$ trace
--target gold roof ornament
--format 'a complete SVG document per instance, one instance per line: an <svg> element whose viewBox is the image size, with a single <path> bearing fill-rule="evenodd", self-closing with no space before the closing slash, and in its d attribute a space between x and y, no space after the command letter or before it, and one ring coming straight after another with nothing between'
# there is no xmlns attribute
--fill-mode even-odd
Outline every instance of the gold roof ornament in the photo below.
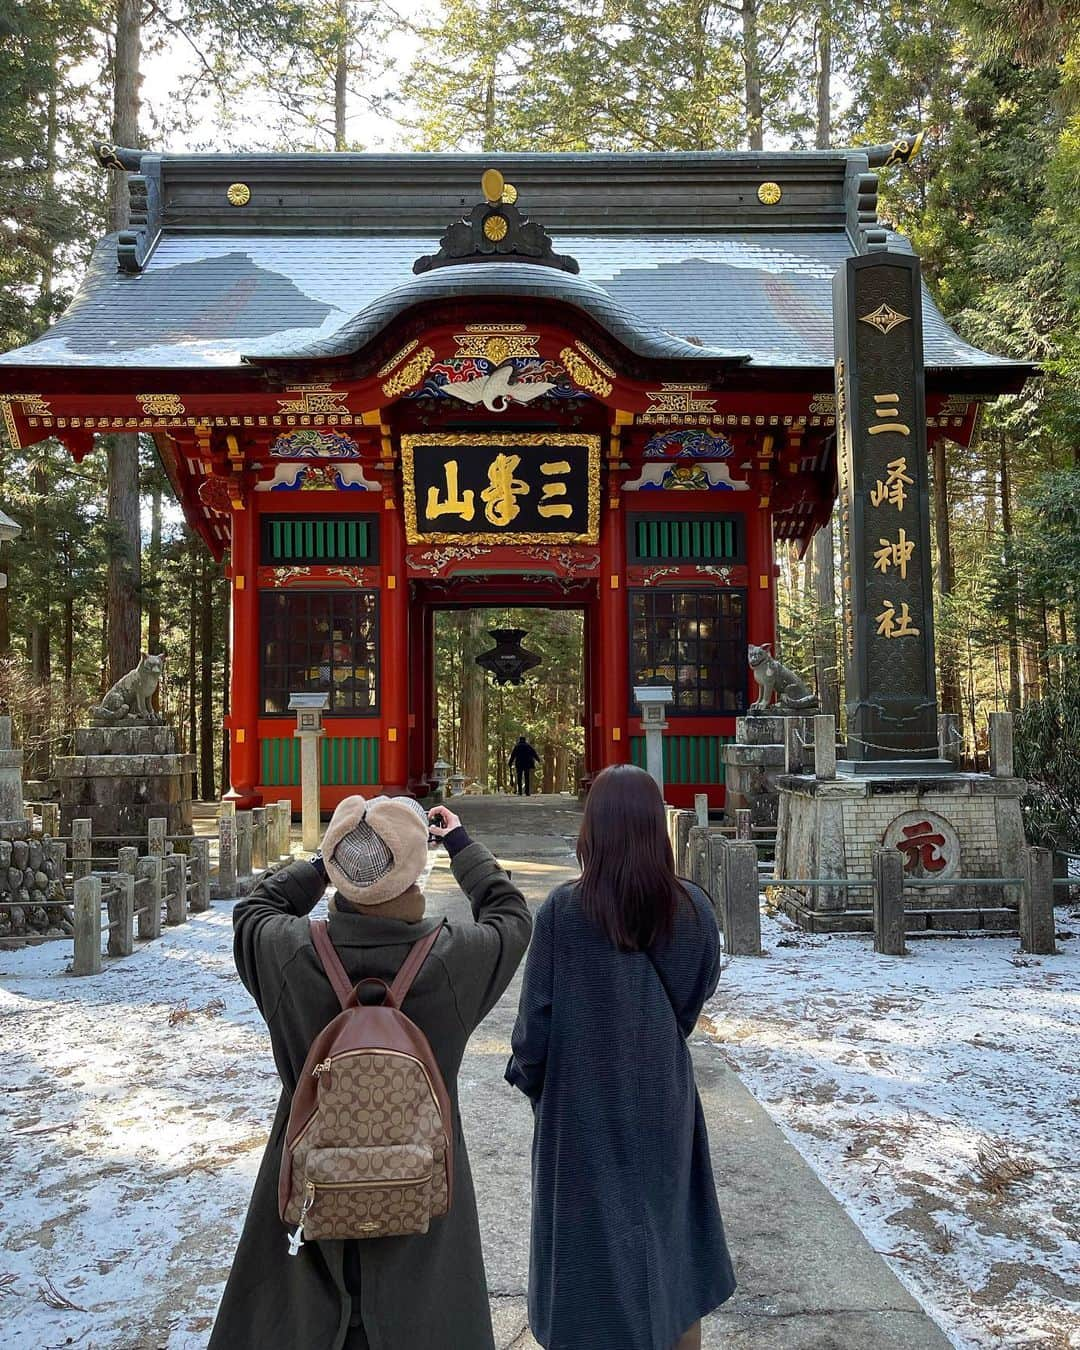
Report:
<svg viewBox="0 0 1080 1350"><path fill-rule="evenodd" d="M758 200L764 205L775 205L780 202L783 195L782 187L774 181L766 181L761 184L757 191Z"/></svg>
<svg viewBox="0 0 1080 1350"><path fill-rule="evenodd" d="M500 199L503 204L508 204L513 205L518 200L518 190L512 183L504 183Z"/></svg>
<svg viewBox="0 0 1080 1350"><path fill-rule="evenodd" d="M481 182L482 190L486 201L493 205L502 202L505 183L503 175L498 169L490 168L484 172Z"/></svg>
<svg viewBox="0 0 1080 1350"><path fill-rule="evenodd" d="M250 201L251 195L250 187L246 183L234 182L227 188L226 196L229 203L235 207L242 207Z"/></svg>

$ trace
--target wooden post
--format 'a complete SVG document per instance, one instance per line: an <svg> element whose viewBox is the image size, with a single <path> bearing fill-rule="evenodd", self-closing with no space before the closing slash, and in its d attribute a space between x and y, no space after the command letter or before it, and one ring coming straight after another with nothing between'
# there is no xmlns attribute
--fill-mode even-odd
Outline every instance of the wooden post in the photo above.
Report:
<svg viewBox="0 0 1080 1350"><path fill-rule="evenodd" d="M163 818L151 818L148 822L148 855L153 856L164 857L166 850L165 846L167 827L167 820Z"/></svg>
<svg viewBox="0 0 1080 1350"><path fill-rule="evenodd" d="M1026 953L1041 955L1057 954L1053 885L1053 853L1047 848L1034 846L1027 849L1025 855L1025 884L1021 890L1019 921L1021 950Z"/></svg>
<svg viewBox="0 0 1080 1350"><path fill-rule="evenodd" d="M141 940L149 940L161 937L162 920L163 859L157 855L139 858L136 867L137 896L140 888L142 892L137 907L145 907L145 912L139 916L139 926L138 935Z"/></svg>
<svg viewBox="0 0 1080 1350"><path fill-rule="evenodd" d="M132 954L134 942L134 895L135 877L130 873L118 872L115 878L115 886L110 892L108 902L108 912L110 924L107 947L109 956L124 957Z"/></svg>
<svg viewBox="0 0 1080 1350"><path fill-rule="evenodd" d="M752 814L749 808L738 808L735 813L735 838L740 841L752 840Z"/></svg>
<svg viewBox="0 0 1080 1350"><path fill-rule="evenodd" d="M709 824L709 813L708 796L705 792L694 795L694 802L696 817L696 822L698 826L707 828Z"/></svg>
<svg viewBox="0 0 1080 1350"><path fill-rule="evenodd" d="M874 950L881 954L899 956L906 955L905 934L906 929L903 888L903 860L897 849L877 848L872 857L873 894Z"/></svg>
<svg viewBox="0 0 1080 1350"><path fill-rule="evenodd" d="M236 849L236 807L232 799L221 803L219 813L219 831L218 876L216 894L218 898L231 898L236 895L237 866Z"/></svg>
<svg viewBox="0 0 1080 1350"><path fill-rule="evenodd" d="M723 849L723 864L721 904L725 952L729 955L762 955L761 933L760 894L756 847L752 842L724 840Z"/></svg>
<svg viewBox="0 0 1080 1350"><path fill-rule="evenodd" d="M252 834L253 824L251 811L238 811L236 815L237 869L237 888L250 887L253 873L252 852Z"/></svg>
<svg viewBox="0 0 1080 1350"><path fill-rule="evenodd" d="M91 872L92 834L92 822L88 819L78 819L73 821L72 828L72 876L74 881L87 877Z"/></svg>
<svg viewBox="0 0 1080 1350"><path fill-rule="evenodd" d="M52 802L42 803L42 835L53 838L59 834L60 828L60 817L59 804Z"/></svg>
<svg viewBox="0 0 1080 1350"><path fill-rule="evenodd" d="M82 875L74 883L74 957L71 974L78 976L100 974L102 967L101 936L101 878L96 876Z"/></svg>
<svg viewBox="0 0 1080 1350"><path fill-rule="evenodd" d="M191 840L191 868L192 880L195 886L191 899L190 905L192 912L204 912L210 908L210 882L209 839L197 837Z"/></svg>
<svg viewBox="0 0 1080 1350"><path fill-rule="evenodd" d="M291 857L291 840L292 806L290 798L283 798L278 801L281 823L280 848L279 857L284 858Z"/></svg>
<svg viewBox="0 0 1080 1350"><path fill-rule="evenodd" d="M836 727L835 718L828 714L814 715L813 722L815 777L820 780L834 780L836 776Z"/></svg>
<svg viewBox="0 0 1080 1350"><path fill-rule="evenodd" d="M990 712L989 720L990 773L996 777L1014 777L1014 766L1013 718L1011 712Z"/></svg>
<svg viewBox="0 0 1080 1350"><path fill-rule="evenodd" d="M165 858L166 882L166 917L165 921L168 926L175 926L186 922L188 914L187 879L186 855L182 853L172 853Z"/></svg>
<svg viewBox="0 0 1080 1350"><path fill-rule="evenodd" d="M264 871L268 864L268 832L267 807L256 807L251 811L252 821L252 872Z"/></svg>

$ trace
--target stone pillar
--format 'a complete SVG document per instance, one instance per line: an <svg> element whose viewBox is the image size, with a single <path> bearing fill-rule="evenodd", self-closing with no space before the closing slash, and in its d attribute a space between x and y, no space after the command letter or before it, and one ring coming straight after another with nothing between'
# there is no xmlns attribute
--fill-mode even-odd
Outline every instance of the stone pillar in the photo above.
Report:
<svg viewBox="0 0 1080 1350"><path fill-rule="evenodd" d="M87 819L76 819L72 825L72 876L74 881L89 875L91 871L91 852L92 846L91 821Z"/></svg>
<svg viewBox="0 0 1080 1350"><path fill-rule="evenodd" d="M941 759L948 762L954 771L959 771L962 762L963 738L958 715L951 713L946 713L938 715L938 752Z"/></svg>
<svg viewBox="0 0 1080 1350"><path fill-rule="evenodd" d="M186 922L188 913L186 854L174 853L165 857L166 893L166 925L175 926Z"/></svg>
<svg viewBox="0 0 1080 1350"><path fill-rule="evenodd" d="M71 974L78 976L100 974L102 967L101 936L101 878L96 876L81 876L74 884L74 956Z"/></svg>
<svg viewBox="0 0 1080 1350"><path fill-rule="evenodd" d="M722 848L722 883L719 901L721 910L725 952L734 955L762 955L761 934L760 895L756 846L748 841L725 841Z"/></svg>
<svg viewBox="0 0 1080 1350"><path fill-rule="evenodd" d="M821 780L832 780L836 778L836 725L834 717L828 714L814 715L813 724L814 750L814 765L815 777Z"/></svg>
<svg viewBox="0 0 1080 1350"><path fill-rule="evenodd" d="M60 816L59 805L54 802L44 802L42 806L42 834L47 837L54 838L60 833Z"/></svg>
<svg viewBox="0 0 1080 1350"><path fill-rule="evenodd" d="M740 808L735 811L735 839L741 841L752 840L752 812L746 808Z"/></svg>
<svg viewBox="0 0 1080 1350"><path fill-rule="evenodd" d="M0 719L0 822L22 821L24 817L23 786L22 778L23 752L12 748L11 718L3 715Z"/></svg>
<svg viewBox="0 0 1080 1350"><path fill-rule="evenodd" d="M152 940L160 937L162 928L162 899L163 871L162 858L157 855L138 858L136 865L136 888L137 908L144 911L138 916L138 936L140 940Z"/></svg>
<svg viewBox="0 0 1080 1350"><path fill-rule="evenodd" d="M881 954L901 956L906 954L905 935L906 930L903 885L903 859L896 849L880 848L875 850L872 859L873 883L874 950Z"/></svg>
<svg viewBox="0 0 1080 1350"><path fill-rule="evenodd" d="M134 935L134 876L126 872L118 872L115 878L115 884L108 901L108 910L110 925L108 940L108 955L118 957L132 955Z"/></svg>
<svg viewBox="0 0 1080 1350"><path fill-rule="evenodd" d="M257 807L252 810L252 865L253 871L258 872L264 871L268 865L268 830L267 807Z"/></svg>
<svg viewBox="0 0 1080 1350"><path fill-rule="evenodd" d="M281 798L278 803L281 823L280 845L279 856L283 858L291 857L291 842L292 804L290 798Z"/></svg>
<svg viewBox="0 0 1080 1350"><path fill-rule="evenodd" d="M231 898L236 895L237 871L236 842L236 811L235 802L231 800L221 801L219 812L219 830L218 875L216 894L217 898Z"/></svg>
<svg viewBox="0 0 1080 1350"><path fill-rule="evenodd" d="M1000 778L1010 778L1014 776L1013 718L1011 712L990 712L989 718L990 770L992 776Z"/></svg>
<svg viewBox="0 0 1080 1350"><path fill-rule="evenodd" d="M695 816L693 812L685 809L680 809L675 812L674 823L674 846L673 850L676 872L680 875L686 875L689 867L688 854L689 833L695 822Z"/></svg>
<svg viewBox="0 0 1080 1350"><path fill-rule="evenodd" d="M785 718L783 725L784 747L784 772L789 775L801 773L805 762L805 749L801 732L802 728L801 719L791 718Z"/></svg>
<svg viewBox="0 0 1080 1350"><path fill-rule="evenodd" d="M248 811L236 811L237 864L237 889L245 891L250 888L253 875L252 850L252 813Z"/></svg>
<svg viewBox="0 0 1080 1350"><path fill-rule="evenodd" d="M209 840L205 838L194 838L191 843L191 879L194 886L189 906L193 912L204 912L210 908L210 879Z"/></svg>
<svg viewBox="0 0 1080 1350"><path fill-rule="evenodd" d="M148 821L148 852L150 856L164 857L166 852L166 841L167 819L154 817Z"/></svg>
<svg viewBox="0 0 1080 1350"><path fill-rule="evenodd" d="M1045 847L1030 847L1025 856L1025 884L1021 894L1019 918L1021 950L1027 953L1042 955L1057 954L1053 886L1053 853Z"/></svg>
<svg viewBox="0 0 1080 1350"><path fill-rule="evenodd" d="M707 828L709 824L709 816L708 795L704 793L695 794L694 801L694 806L697 825Z"/></svg>

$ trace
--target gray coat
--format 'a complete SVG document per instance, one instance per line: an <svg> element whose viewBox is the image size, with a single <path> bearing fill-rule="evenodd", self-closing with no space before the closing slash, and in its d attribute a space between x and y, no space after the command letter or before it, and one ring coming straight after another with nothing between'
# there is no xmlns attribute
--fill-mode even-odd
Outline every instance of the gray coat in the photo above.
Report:
<svg viewBox="0 0 1080 1350"><path fill-rule="evenodd" d="M686 1039L718 981L721 948L711 902L701 889L686 882L693 903L681 905L673 937L647 952L620 952L585 915L570 885L557 888L537 913L506 1077L532 1100L534 1109L533 1192L528 1316L534 1336L546 1350L668 1350L690 1326L729 1297L735 1286L714 1186L706 1129Z"/></svg>
<svg viewBox="0 0 1080 1350"><path fill-rule="evenodd" d="M278 1217L277 1182L290 1099L312 1040L340 1008L315 954L306 917L322 895L325 884L309 862L296 862L266 877L234 909L236 966L266 1021L283 1089L234 1261L210 1341L210 1350L342 1350L353 1309L347 1284L354 1285L358 1257L361 1313L371 1350L492 1350L493 1340L474 1191L458 1111L457 1074L468 1037L505 991L527 947L532 922L522 895L483 844L471 843L452 860L453 873L472 903L475 922L449 921L404 1003L404 1011L428 1036L452 1100L455 1166L452 1208L423 1235L354 1242L307 1242L295 1258L288 1255L286 1228ZM372 975L390 980L406 957L409 946L437 926L435 917L412 923L345 912L331 912L329 932L352 980Z"/></svg>

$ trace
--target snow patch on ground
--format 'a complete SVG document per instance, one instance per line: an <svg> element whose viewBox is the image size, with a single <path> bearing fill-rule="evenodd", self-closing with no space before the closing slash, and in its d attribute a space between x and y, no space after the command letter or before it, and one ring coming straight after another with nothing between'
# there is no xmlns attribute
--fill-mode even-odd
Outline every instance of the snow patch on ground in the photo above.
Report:
<svg viewBox="0 0 1080 1350"><path fill-rule="evenodd" d="M899 1276L964 1350L1035 1346L1061 1350L1080 1345L1080 937L1064 938L1059 957L1021 957L1012 938L912 940L907 958L876 957L866 936L809 936L775 914L763 918L764 959L737 958L726 967L717 995L706 1009L708 1030L724 1055ZM978 1178L979 1152L1003 1146L1005 1165L1032 1171L994 1196ZM1058 910L1060 928L1080 931L1080 916Z"/></svg>

